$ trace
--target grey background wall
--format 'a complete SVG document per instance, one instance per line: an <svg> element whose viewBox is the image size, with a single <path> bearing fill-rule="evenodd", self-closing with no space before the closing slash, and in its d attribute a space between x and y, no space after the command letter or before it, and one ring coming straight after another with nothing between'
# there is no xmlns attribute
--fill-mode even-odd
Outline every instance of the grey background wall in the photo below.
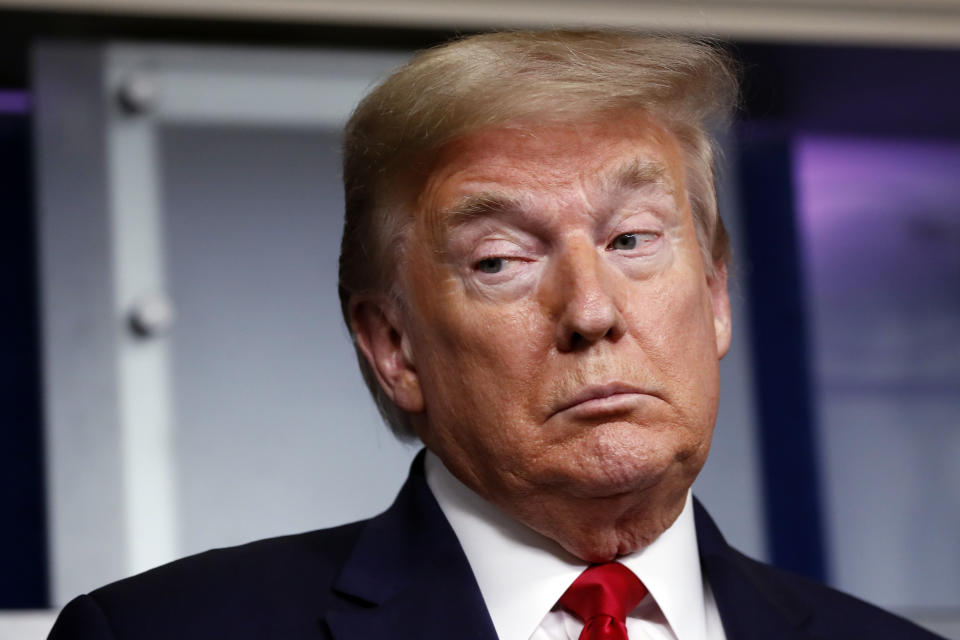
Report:
<svg viewBox="0 0 960 640"><path fill-rule="evenodd" d="M37 50L40 237L43 291L45 395L53 603L62 604L74 594L187 554L262 537L332 525L372 515L389 504L416 449L402 446L383 428L363 386L337 303L336 268L342 216L338 130L365 87L404 57L398 55L342 52L279 52L163 47L49 45ZM130 320L139 313L156 322L135 332Z"/></svg>

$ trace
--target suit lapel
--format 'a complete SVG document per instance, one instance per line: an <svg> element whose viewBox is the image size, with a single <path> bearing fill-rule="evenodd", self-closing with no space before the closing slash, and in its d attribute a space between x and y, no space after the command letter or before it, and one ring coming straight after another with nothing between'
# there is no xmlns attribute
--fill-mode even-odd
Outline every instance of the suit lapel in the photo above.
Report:
<svg viewBox="0 0 960 640"><path fill-rule="evenodd" d="M776 638L780 640L796 640L809 637L801 630L811 616L812 608L799 594L786 590L778 583L769 579L768 574L755 563L727 545L718 529L699 501L695 501L695 517L702 572L711 586L720 614L727 640L743 640L755 638Z"/></svg>
<svg viewBox="0 0 960 640"><path fill-rule="evenodd" d="M393 505L384 513L368 522L334 586L342 600L326 615L327 623L336 640L353 640L379 638L463 638L496 640L496 635L472 572L456 537L426 484L422 452L414 461L410 476Z"/></svg>

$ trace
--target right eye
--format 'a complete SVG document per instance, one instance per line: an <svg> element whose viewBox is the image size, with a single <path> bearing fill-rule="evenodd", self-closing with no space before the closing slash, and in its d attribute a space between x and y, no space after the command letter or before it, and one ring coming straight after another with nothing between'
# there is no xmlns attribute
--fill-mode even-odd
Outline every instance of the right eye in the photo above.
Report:
<svg viewBox="0 0 960 640"><path fill-rule="evenodd" d="M633 233L628 233L626 234L622 234L616 237L610 245L610 248L614 250L631 250L637 247L638 241L637 234Z"/></svg>
<svg viewBox="0 0 960 640"><path fill-rule="evenodd" d="M484 273L495 274L503 270L506 262L504 258L500 257L492 257L479 260L474 267L475 269Z"/></svg>

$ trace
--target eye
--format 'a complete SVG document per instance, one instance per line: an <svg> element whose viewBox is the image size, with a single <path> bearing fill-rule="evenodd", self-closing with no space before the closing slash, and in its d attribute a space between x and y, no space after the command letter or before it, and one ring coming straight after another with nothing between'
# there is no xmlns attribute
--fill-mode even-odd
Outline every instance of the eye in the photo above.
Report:
<svg viewBox="0 0 960 640"><path fill-rule="evenodd" d="M632 255L639 251L644 252L653 249L659 237L658 233L650 231L634 231L617 235L607 247L607 251L628 252Z"/></svg>
<svg viewBox="0 0 960 640"><path fill-rule="evenodd" d="M609 248L613 250L630 250L635 249L638 245L639 241L636 233L626 233L618 236L610 243Z"/></svg>
<svg viewBox="0 0 960 640"><path fill-rule="evenodd" d="M475 269L476 269L484 273L493 274L500 272L505 267L505 262L504 258L498 257L489 257L491 258L486 258L479 261L475 264Z"/></svg>

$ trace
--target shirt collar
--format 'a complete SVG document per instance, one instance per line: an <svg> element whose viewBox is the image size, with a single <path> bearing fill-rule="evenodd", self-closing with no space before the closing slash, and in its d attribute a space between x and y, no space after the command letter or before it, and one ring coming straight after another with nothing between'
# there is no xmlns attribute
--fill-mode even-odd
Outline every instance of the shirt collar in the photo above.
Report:
<svg viewBox="0 0 960 640"><path fill-rule="evenodd" d="M567 588L588 565L554 542L508 516L457 480L436 456L428 451L425 460L427 482L459 540L476 579L493 624L501 640L527 640ZM705 636L704 594L697 547L690 493L678 519L650 545L618 560L631 569L646 585L678 640L702 640Z"/></svg>

